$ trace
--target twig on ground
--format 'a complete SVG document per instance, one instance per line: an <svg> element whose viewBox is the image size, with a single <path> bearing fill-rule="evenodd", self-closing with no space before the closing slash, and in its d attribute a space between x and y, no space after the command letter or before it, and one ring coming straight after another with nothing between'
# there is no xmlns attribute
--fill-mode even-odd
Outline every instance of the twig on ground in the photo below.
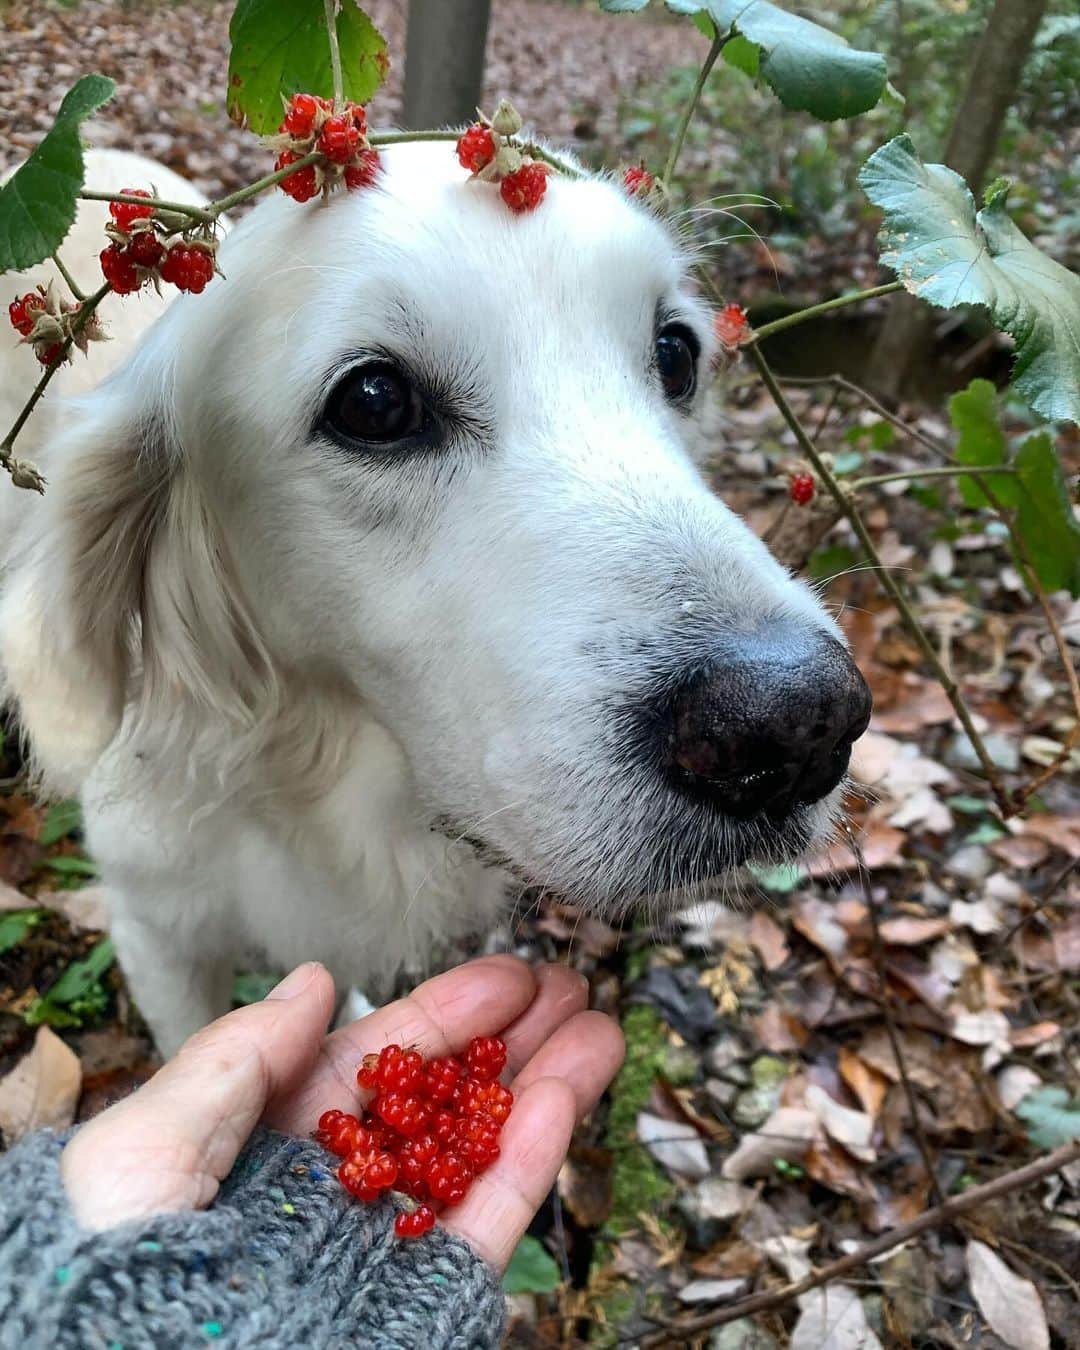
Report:
<svg viewBox="0 0 1080 1350"><path fill-rule="evenodd" d="M670 1324L665 1330L641 1338L638 1344L645 1350L669 1346L685 1346L690 1336L756 1313L782 1307L808 1292L836 1280L922 1233L944 1226L955 1218L988 1202L1029 1186L1080 1160L1080 1140L1075 1140L1024 1166L951 1197L908 1222L890 1230L854 1251L779 1289L750 1296L727 1307Z"/></svg>

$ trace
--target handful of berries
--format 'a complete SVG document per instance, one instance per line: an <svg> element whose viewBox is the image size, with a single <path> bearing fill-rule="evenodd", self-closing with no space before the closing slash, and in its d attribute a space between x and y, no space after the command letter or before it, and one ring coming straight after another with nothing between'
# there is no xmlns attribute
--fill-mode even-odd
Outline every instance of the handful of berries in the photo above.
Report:
<svg viewBox="0 0 1080 1350"><path fill-rule="evenodd" d="M361 1117L333 1109L320 1116L314 1138L343 1160L336 1173L343 1186L358 1199L369 1203L391 1188L411 1198L413 1207L396 1215L395 1231L399 1237L418 1237L435 1225L437 1209L460 1204L473 1181L499 1158L499 1136L513 1106L513 1094L497 1080L506 1062L506 1045L495 1036L473 1038L462 1057L446 1056L425 1060L418 1051L393 1044L365 1057L356 1075L359 1086L376 1093Z"/></svg>

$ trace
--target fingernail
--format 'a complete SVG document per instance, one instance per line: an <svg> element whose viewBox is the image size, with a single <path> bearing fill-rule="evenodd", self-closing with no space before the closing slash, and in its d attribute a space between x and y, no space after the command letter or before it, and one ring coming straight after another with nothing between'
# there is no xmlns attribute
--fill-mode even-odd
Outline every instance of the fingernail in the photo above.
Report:
<svg viewBox="0 0 1080 1350"><path fill-rule="evenodd" d="M319 962L307 962L300 965L274 987L266 996L266 1000L285 1000L293 998L302 993L311 982L319 968Z"/></svg>

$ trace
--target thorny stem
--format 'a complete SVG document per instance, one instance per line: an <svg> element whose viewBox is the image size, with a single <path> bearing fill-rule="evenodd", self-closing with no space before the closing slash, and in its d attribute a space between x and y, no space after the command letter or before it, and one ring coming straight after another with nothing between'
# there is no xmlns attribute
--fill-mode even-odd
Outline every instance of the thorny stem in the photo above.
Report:
<svg viewBox="0 0 1080 1350"><path fill-rule="evenodd" d="M922 1233L944 1226L955 1218L990 1201L1032 1185L1080 1160L1080 1140L1074 1140L1024 1166L953 1196L906 1223L889 1230L850 1253L777 1290L763 1292L711 1312L669 1324L667 1329L641 1338L638 1343L645 1350L656 1350L660 1347L687 1345L691 1337L712 1328L761 1312L784 1306L806 1293L847 1275Z"/></svg>
<svg viewBox="0 0 1080 1350"><path fill-rule="evenodd" d="M850 486L855 490L886 483L931 477L951 478L964 476L973 477L973 468L977 470L978 475L995 474L1016 475L1016 469L1011 466L975 466L947 465L913 469L869 476L852 480Z"/></svg>
<svg viewBox="0 0 1080 1350"><path fill-rule="evenodd" d="M336 111L340 110L344 103L343 77L339 41L336 22L337 12L337 0L324 0L324 8L331 62L334 107Z"/></svg>
<svg viewBox="0 0 1080 1350"><path fill-rule="evenodd" d="M691 121L707 79L721 51L731 35L729 31L722 35L718 30L696 80L689 99L681 115L662 175L664 184L670 187L673 174Z"/></svg>
<svg viewBox="0 0 1080 1350"><path fill-rule="evenodd" d="M191 204L172 201L155 197L145 197L122 193L113 193L84 189L78 193L80 200L127 203L154 207L158 210L184 214L202 223L211 223L216 216L209 207L205 208L198 207Z"/></svg>
<svg viewBox="0 0 1080 1350"><path fill-rule="evenodd" d="M312 152L282 169L273 171L245 187L211 203L204 210L210 221L219 217L223 212L272 186L275 186L285 178L303 168L318 161L323 157L317 152Z"/></svg>
<svg viewBox="0 0 1080 1350"><path fill-rule="evenodd" d="M11 472L14 467L12 452L14 442L70 350L75 336L90 319L103 299L112 289L109 283L105 283L82 303L79 312L72 321L72 335L65 341L58 357L46 369L0 445L0 466Z"/></svg>
<svg viewBox="0 0 1080 1350"><path fill-rule="evenodd" d="M1005 819L1016 813L1016 807L991 758L957 686L942 663L929 637L915 616L902 590L884 565L857 507L825 464L788 401L758 346L750 345L747 350L774 402L802 450L856 534L866 554L878 570L881 584L895 604L902 622L919 647L951 703L974 749Z"/></svg>
<svg viewBox="0 0 1080 1350"><path fill-rule="evenodd" d="M903 289L903 282L896 281L831 299L809 307L802 309L754 329L743 345L749 346L788 328L799 324L836 309L895 292Z"/></svg>
<svg viewBox="0 0 1080 1350"><path fill-rule="evenodd" d="M81 304L85 302L87 297L66 267L57 252L52 255L52 260L67 285L75 300Z"/></svg>
<svg viewBox="0 0 1080 1350"><path fill-rule="evenodd" d="M843 823L858 867L859 877L871 926L873 963L880 988L880 1006L890 1044L897 1066L911 1118L913 1132L928 1178L934 1203L941 1205L945 1199L938 1181L934 1162L918 1111L918 1104L897 1030L892 999L889 992L884 947L878 911L872 892L861 845L851 824L845 819Z"/></svg>

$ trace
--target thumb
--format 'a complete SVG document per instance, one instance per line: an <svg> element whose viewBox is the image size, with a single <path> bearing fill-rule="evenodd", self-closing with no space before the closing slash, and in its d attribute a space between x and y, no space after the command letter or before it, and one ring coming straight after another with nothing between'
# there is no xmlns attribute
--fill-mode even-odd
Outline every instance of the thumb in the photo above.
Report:
<svg viewBox="0 0 1080 1350"><path fill-rule="evenodd" d="M328 971L316 962L299 966L261 1002L231 1012L193 1036L148 1083L83 1126L65 1148L60 1169L76 1219L85 1227L98 1230L154 1214L202 1208L210 1203L271 1098L296 1082L313 1065L333 1010L334 986Z"/></svg>

